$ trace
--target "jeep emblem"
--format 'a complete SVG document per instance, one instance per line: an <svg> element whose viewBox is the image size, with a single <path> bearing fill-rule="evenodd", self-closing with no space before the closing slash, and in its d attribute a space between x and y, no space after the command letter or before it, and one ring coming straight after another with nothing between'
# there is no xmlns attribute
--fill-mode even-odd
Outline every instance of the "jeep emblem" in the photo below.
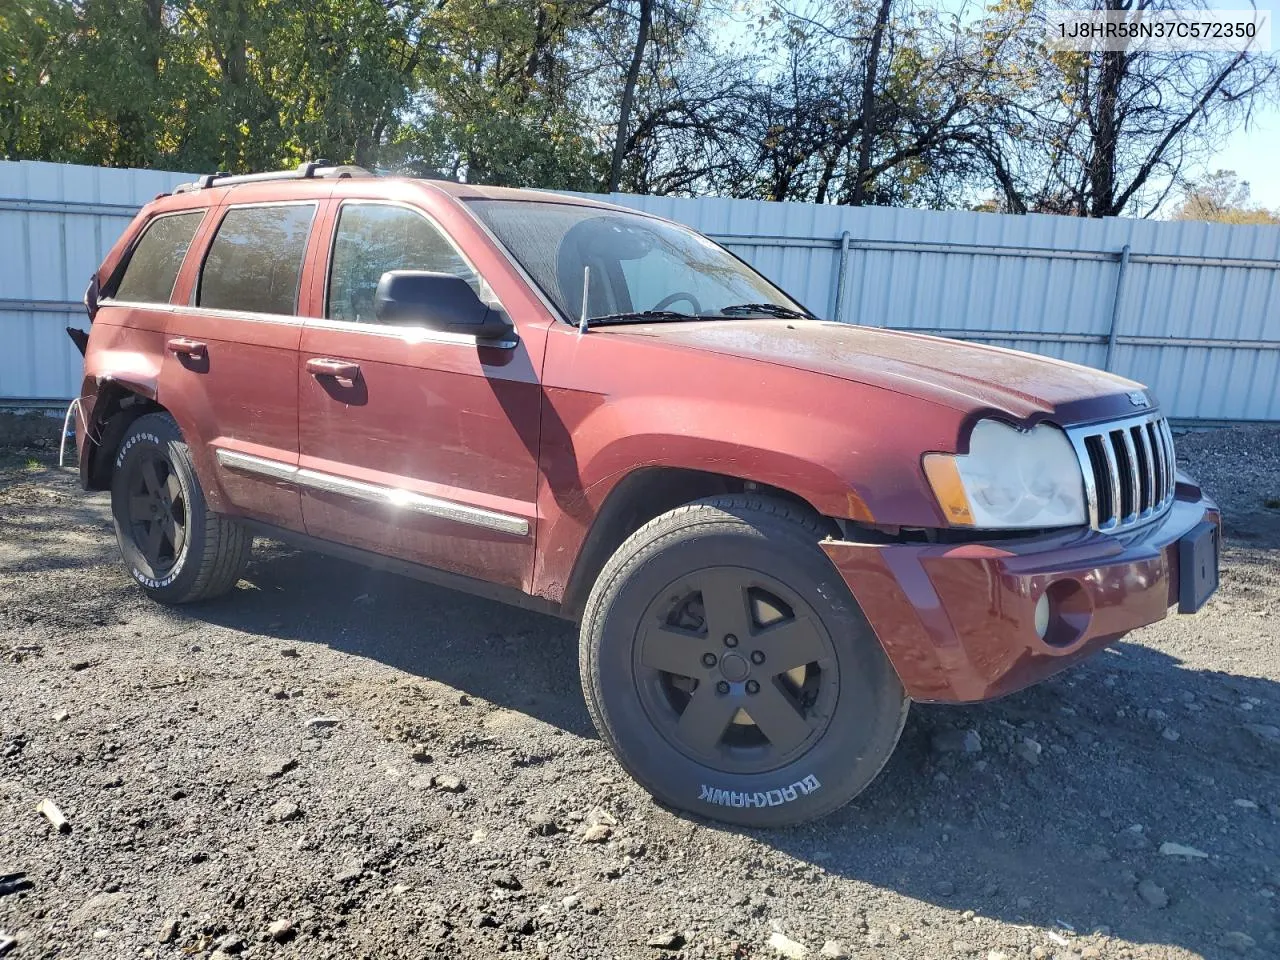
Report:
<svg viewBox="0 0 1280 960"><path fill-rule="evenodd" d="M1149 401L1144 392L1137 391L1128 393L1128 397L1131 404L1136 407L1148 407Z"/></svg>

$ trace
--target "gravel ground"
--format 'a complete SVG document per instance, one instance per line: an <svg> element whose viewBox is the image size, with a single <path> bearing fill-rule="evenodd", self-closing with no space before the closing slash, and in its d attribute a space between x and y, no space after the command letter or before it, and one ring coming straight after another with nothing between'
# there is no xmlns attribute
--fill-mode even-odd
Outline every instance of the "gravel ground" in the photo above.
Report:
<svg viewBox="0 0 1280 960"><path fill-rule="evenodd" d="M264 543L233 598L174 611L146 602L118 564L104 495L82 496L72 475L11 457L0 471L0 931L0 955L13 936L12 957L496 957L700 957L1019 958L1280 956L1280 499L1280 429L1240 429L1181 437L1182 459L1222 501L1227 517L1223 589L1202 613L1145 629L1065 676L994 704L967 708L916 707L887 770L855 804L813 825L768 833L728 829L661 810L622 773L591 730L576 680L576 631L555 620ZM70 833L58 833L36 808L47 797L68 817Z"/></svg>

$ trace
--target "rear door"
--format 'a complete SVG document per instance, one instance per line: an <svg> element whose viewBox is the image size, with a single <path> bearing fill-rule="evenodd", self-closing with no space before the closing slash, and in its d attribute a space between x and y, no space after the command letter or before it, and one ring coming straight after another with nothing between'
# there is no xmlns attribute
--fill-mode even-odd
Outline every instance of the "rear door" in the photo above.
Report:
<svg viewBox="0 0 1280 960"><path fill-rule="evenodd" d="M322 201L317 199L282 202L227 202L219 209L202 257L188 273L183 305L175 307L167 329L166 357L161 372L161 398L176 414L203 476L216 478L210 496L216 509L300 531L303 527L298 493L291 476L298 462L296 357L302 322L298 318L301 281L312 226Z"/></svg>
<svg viewBox="0 0 1280 960"><path fill-rule="evenodd" d="M374 318L374 291L383 272L399 269L444 272L464 277L484 300L497 304L497 296L434 218L412 204L358 198L335 201L326 225L327 268L323 272L323 318L306 321L299 352L300 430L299 478L306 531L313 536L505 585L526 587L532 574L540 392L532 349L539 364L545 331L501 345L484 345L471 336L380 325Z"/></svg>

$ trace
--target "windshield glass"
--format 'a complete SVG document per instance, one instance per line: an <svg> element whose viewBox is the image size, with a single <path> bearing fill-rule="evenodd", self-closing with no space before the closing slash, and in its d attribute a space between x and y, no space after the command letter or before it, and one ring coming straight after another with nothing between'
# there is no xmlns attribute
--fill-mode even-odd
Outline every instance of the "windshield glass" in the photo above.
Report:
<svg viewBox="0 0 1280 960"><path fill-rule="evenodd" d="M722 317L726 307L733 316L769 316L769 304L807 315L807 311L733 255L692 230L646 216L573 204L478 199L467 202L554 304L575 323L581 317L584 270L590 268L587 318L603 318L643 311L662 311L698 317ZM763 309L741 309L742 305L759 306Z"/></svg>

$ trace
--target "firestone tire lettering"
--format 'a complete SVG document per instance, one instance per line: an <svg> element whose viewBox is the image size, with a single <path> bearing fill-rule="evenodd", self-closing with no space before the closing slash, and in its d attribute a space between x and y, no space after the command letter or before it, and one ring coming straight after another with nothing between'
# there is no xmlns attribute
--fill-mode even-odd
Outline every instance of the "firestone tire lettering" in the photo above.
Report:
<svg viewBox="0 0 1280 960"><path fill-rule="evenodd" d="M802 780L783 787L766 791L744 792L712 787L705 784L700 785L698 800L714 805L738 808L746 808L779 806L815 792L822 786L816 776L810 774Z"/></svg>
<svg viewBox="0 0 1280 960"><path fill-rule="evenodd" d="M156 435L149 433L137 433L128 439L119 449L115 462L115 467L118 469L122 464L128 451L138 443L145 440L150 442L157 446L163 446L162 442Z"/></svg>
<svg viewBox="0 0 1280 960"><path fill-rule="evenodd" d="M177 570L162 580L158 580L148 577L136 568L131 566L130 571L136 580L144 586L154 589L158 589L167 586L175 581L178 575Z"/></svg>

